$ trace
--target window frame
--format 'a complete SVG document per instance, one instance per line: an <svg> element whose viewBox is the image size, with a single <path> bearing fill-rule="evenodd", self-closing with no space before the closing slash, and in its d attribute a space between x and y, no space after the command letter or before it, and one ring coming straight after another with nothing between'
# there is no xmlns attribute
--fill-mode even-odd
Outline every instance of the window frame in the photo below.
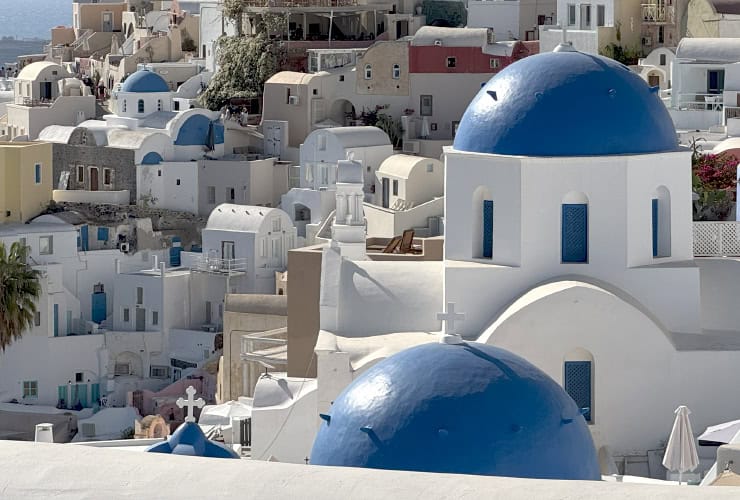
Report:
<svg viewBox="0 0 740 500"><path fill-rule="evenodd" d="M401 73L400 65L398 64L393 64L392 67L392 79L396 80L400 79Z"/></svg>
<svg viewBox="0 0 740 500"><path fill-rule="evenodd" d="M420 97L420 116L433 116L433 95L426 94L422 94ZM426 113L424 103L425 98L428 98L429 102L428 110Z"/></svg>
<svg viewBox="0 0 740 500"><path fill-rule="evenodd" d="M38 380L23 380L22 383L22 399L38 399Z"/></svg>
<svg viewBox="0 0 740 500"><path fill-rule="evenodd" d="M577 21L577 13L576 4L567 4L566 9L566 14L567 18L566 21L568 26L575 26Z"/></svg>
<svg viewBox="0 0 740 500"><path fill-rule="evenodd" d="M53 255L54 252L53 247L53 235L45 235L39 237L39 255ZM46 241L46 248L44 251L42 241Z"/></svg>
<svg viewBox="0 0 740 500"><path fill-rule="evenodd" d="M364 79L367 80L371 80L372 78L372 65L367 63L364 67Z"/></svg>
<svg viewBox="0 0 740 500"><path fill-rule="evenodd" d="M145 103L143 99L139 99L137 102L137 113L140 114L144 114L145 112Z"/></svg>
<svg viewBox="0 0 740 500"><path fill-rule="evenodd" d="M445 59L447 69L455 69L456 67L456 56L446 56L446 61Z"/></svg>
<svg viewBox="0 0 740 500"><path fill-rule="evenodd" d="M34 166L34 176L35 184L37 185L42 184L42 167L43 169L42 163L35 163Z"/></svg>

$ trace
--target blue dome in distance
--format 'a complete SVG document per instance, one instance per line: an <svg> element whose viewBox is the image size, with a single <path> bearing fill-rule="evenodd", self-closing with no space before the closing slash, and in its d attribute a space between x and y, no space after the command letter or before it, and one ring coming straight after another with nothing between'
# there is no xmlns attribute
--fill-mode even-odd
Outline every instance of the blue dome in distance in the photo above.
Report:
<svg viewBox="0 0 740 500"><path fill-rule="evenodd" d="M161 76L151 71L145 70L139 70L128 77L123 83L121 88L121 92L136 93L153 93L170 92L169 86Z"/></svg>
<svg viewBox="0 0 740 500"><path fill-rule="evenodd" d="M484 85L462 116L454 142L454 148L459 151L520 156L592 156L657 153L678 150L678 142L675 129L667 109L660 99L656 88L651 88L636 74L620 63L608 58L567 49L526 57L505 68Z"/></svg>
<svg viewBox="0 0 740 500"><path fill-rule="evenodd" d="M559 385L543 372L522 358L502 349L488 345L471 342L455 345L427 344L407 349L376 364L350 384L333 403L330 415L322 415L323 421L309 458L312 464L432 472L536 478L594 480L600 479L600 472L594 445L586 423L575 403Z"/></svg>

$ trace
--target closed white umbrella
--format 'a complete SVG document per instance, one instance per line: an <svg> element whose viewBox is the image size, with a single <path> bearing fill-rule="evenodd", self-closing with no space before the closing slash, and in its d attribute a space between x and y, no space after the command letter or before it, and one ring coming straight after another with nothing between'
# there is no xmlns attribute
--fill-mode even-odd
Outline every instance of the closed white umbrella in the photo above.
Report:
<svg viewBox="0 0 740 500"><path fill-rule="evenodd" d="M734 437L740 432L740 420L736 420L707 427L703 434L698 437L699 444L705 446L719 446L723 444L727 444L732 442Z"/></svg>
<svg viewBox="0 0 740 500"><path fill-rule="evenodd" d="M690 411L687 407L682 405L677 408L674 412L676 416L674 422L662 463L669 471L675 471L679 472L679 484L682 482L682 473L694 470L698 465L699 461L693 434L689 418Z"/></svg>

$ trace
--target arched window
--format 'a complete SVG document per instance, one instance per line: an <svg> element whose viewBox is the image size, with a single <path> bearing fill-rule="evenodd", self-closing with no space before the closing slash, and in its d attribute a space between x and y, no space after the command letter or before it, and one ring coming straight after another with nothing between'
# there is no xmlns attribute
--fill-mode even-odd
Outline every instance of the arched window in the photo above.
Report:
<svg viewBox="0 0 740 500"><path fill-rule="evenodd" d="M372 79L372 67L370 64L366 64L364 69L365 73L364 76L366 80L368 80Z"/></svg>
<svg viewBox="0 0 740 500"><path fill-rule="evenodd" d="M671 216L670 193L665 186L660 186L656 190L651 201L651 221L652 243L652 257L670 257L671 253Z"/></svg>
<svg viewBox="0 0 740 500"><path fill-rule="evenodd" d="M594 409L594 362L592 354L588 351L579 347L567 354L564 360L563 385L565 390L575 402L585 419L589 423L593 423Z"/></svg>
<svg viewBox="0 0 740 500"><path fill-rule="evenodd" d="M588 263L588 199L584 193L570 192L563 199L561 207L561 261L564 263Z"/></svg>
<svg viewBox="0 0 740 500"><path fill-rule="evenodd" d="M392 68L392 78L395 79L400 79L400 75L401 71L400 69L400 65L396 64L394 64Z"/></svg>
<svg viewBox="0 0 740 500"><path fill-rule="evenodd" d="M159 99L157 101L157 111L162 111L162 101L163 100Z"/></svg>
<svg viewBox="0 0 740 500"><path fill-rule="evenodd" d="M145 112L145 106L144 101L143 99L139 99L138 102L138 113L140 113L140 114Z"/></svg>
<svg viewBox="0 0 740 500"><path fill-rule="evenodd" d="M473 193L472 219L473 223L472 232L472 258L489 259L493 258L494 244L494 203L489 189L484 186L480 186Z"/></svg>
<svg viewBox="0 0 740 500"><path fill-rule="evenodd" d="M122 111L124 114L127 110L127 101L124 99L122 103Z"/></svg>

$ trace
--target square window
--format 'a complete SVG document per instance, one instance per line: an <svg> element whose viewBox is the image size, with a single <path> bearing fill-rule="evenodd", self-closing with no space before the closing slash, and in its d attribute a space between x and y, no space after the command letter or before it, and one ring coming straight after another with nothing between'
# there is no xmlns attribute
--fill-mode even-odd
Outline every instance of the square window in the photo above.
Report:
<svg viewBox="0 0 740 500"><path fill-rule="evenodd" d="M80 383L84 381L83 378L83 373L81 372L76 372L75 377L75 381L76 383Z"/></svg>
<svg viewBox="0 0 740 500"><path fill-rule="evenodd" d="M41 172L42 172L42 168L41 164L37 163L34 170L35 174L35 183L39 185L42 181L42 177Z"/></svg>
<svg viewBox="0 0 740 500"><path fill-rule="evenodd" d="M23 390L22 398L38 398L38 381L23 381L23 387L22 392Z"/></svg>
<svg viewBox="0 0 740 500"><path fill-rule="evenodd" d="M123 311L123 322L129 322L130 320L130 313L129 308L124 308Z"/></svg>
<svg viewBox="0 0 740 500"><path fill-rule="evenodd" d="M39 255L49 255L53 254L53 236L44 236L40 237L39 242Z"/></svg>
<svg viewBox="0 0 740 500"><path fill-rule="evenodd" d="M338 81L341 82L345 81L344 80L344 75L339 75Z"/></svg>
<svg viewBox="0 0 740 500"><path fill-rule="evenodd" d="M456 66L456 57L447 57L446 60L446 67L449 68L455 68Z"/></svg>
<svg viewBox="0 0 740 500"><path fill-rule="evenodd" d="M272 222L272 231L275 232L279 232L281 229L281 219L279 218L274 218Z"/></svg>
<svg viewBox="0 0 740 500"><path fill-rule="evenodd" d="M498 59L494 58L490 58L489 63L491 69L498 69L500 64L500 62Z"/></svg>
<svg viewBox="0 0 740 500"><path fill-rule="evenodd" d="M313 89L312 92L313 95L318 95L318 89Z"/></svg>

